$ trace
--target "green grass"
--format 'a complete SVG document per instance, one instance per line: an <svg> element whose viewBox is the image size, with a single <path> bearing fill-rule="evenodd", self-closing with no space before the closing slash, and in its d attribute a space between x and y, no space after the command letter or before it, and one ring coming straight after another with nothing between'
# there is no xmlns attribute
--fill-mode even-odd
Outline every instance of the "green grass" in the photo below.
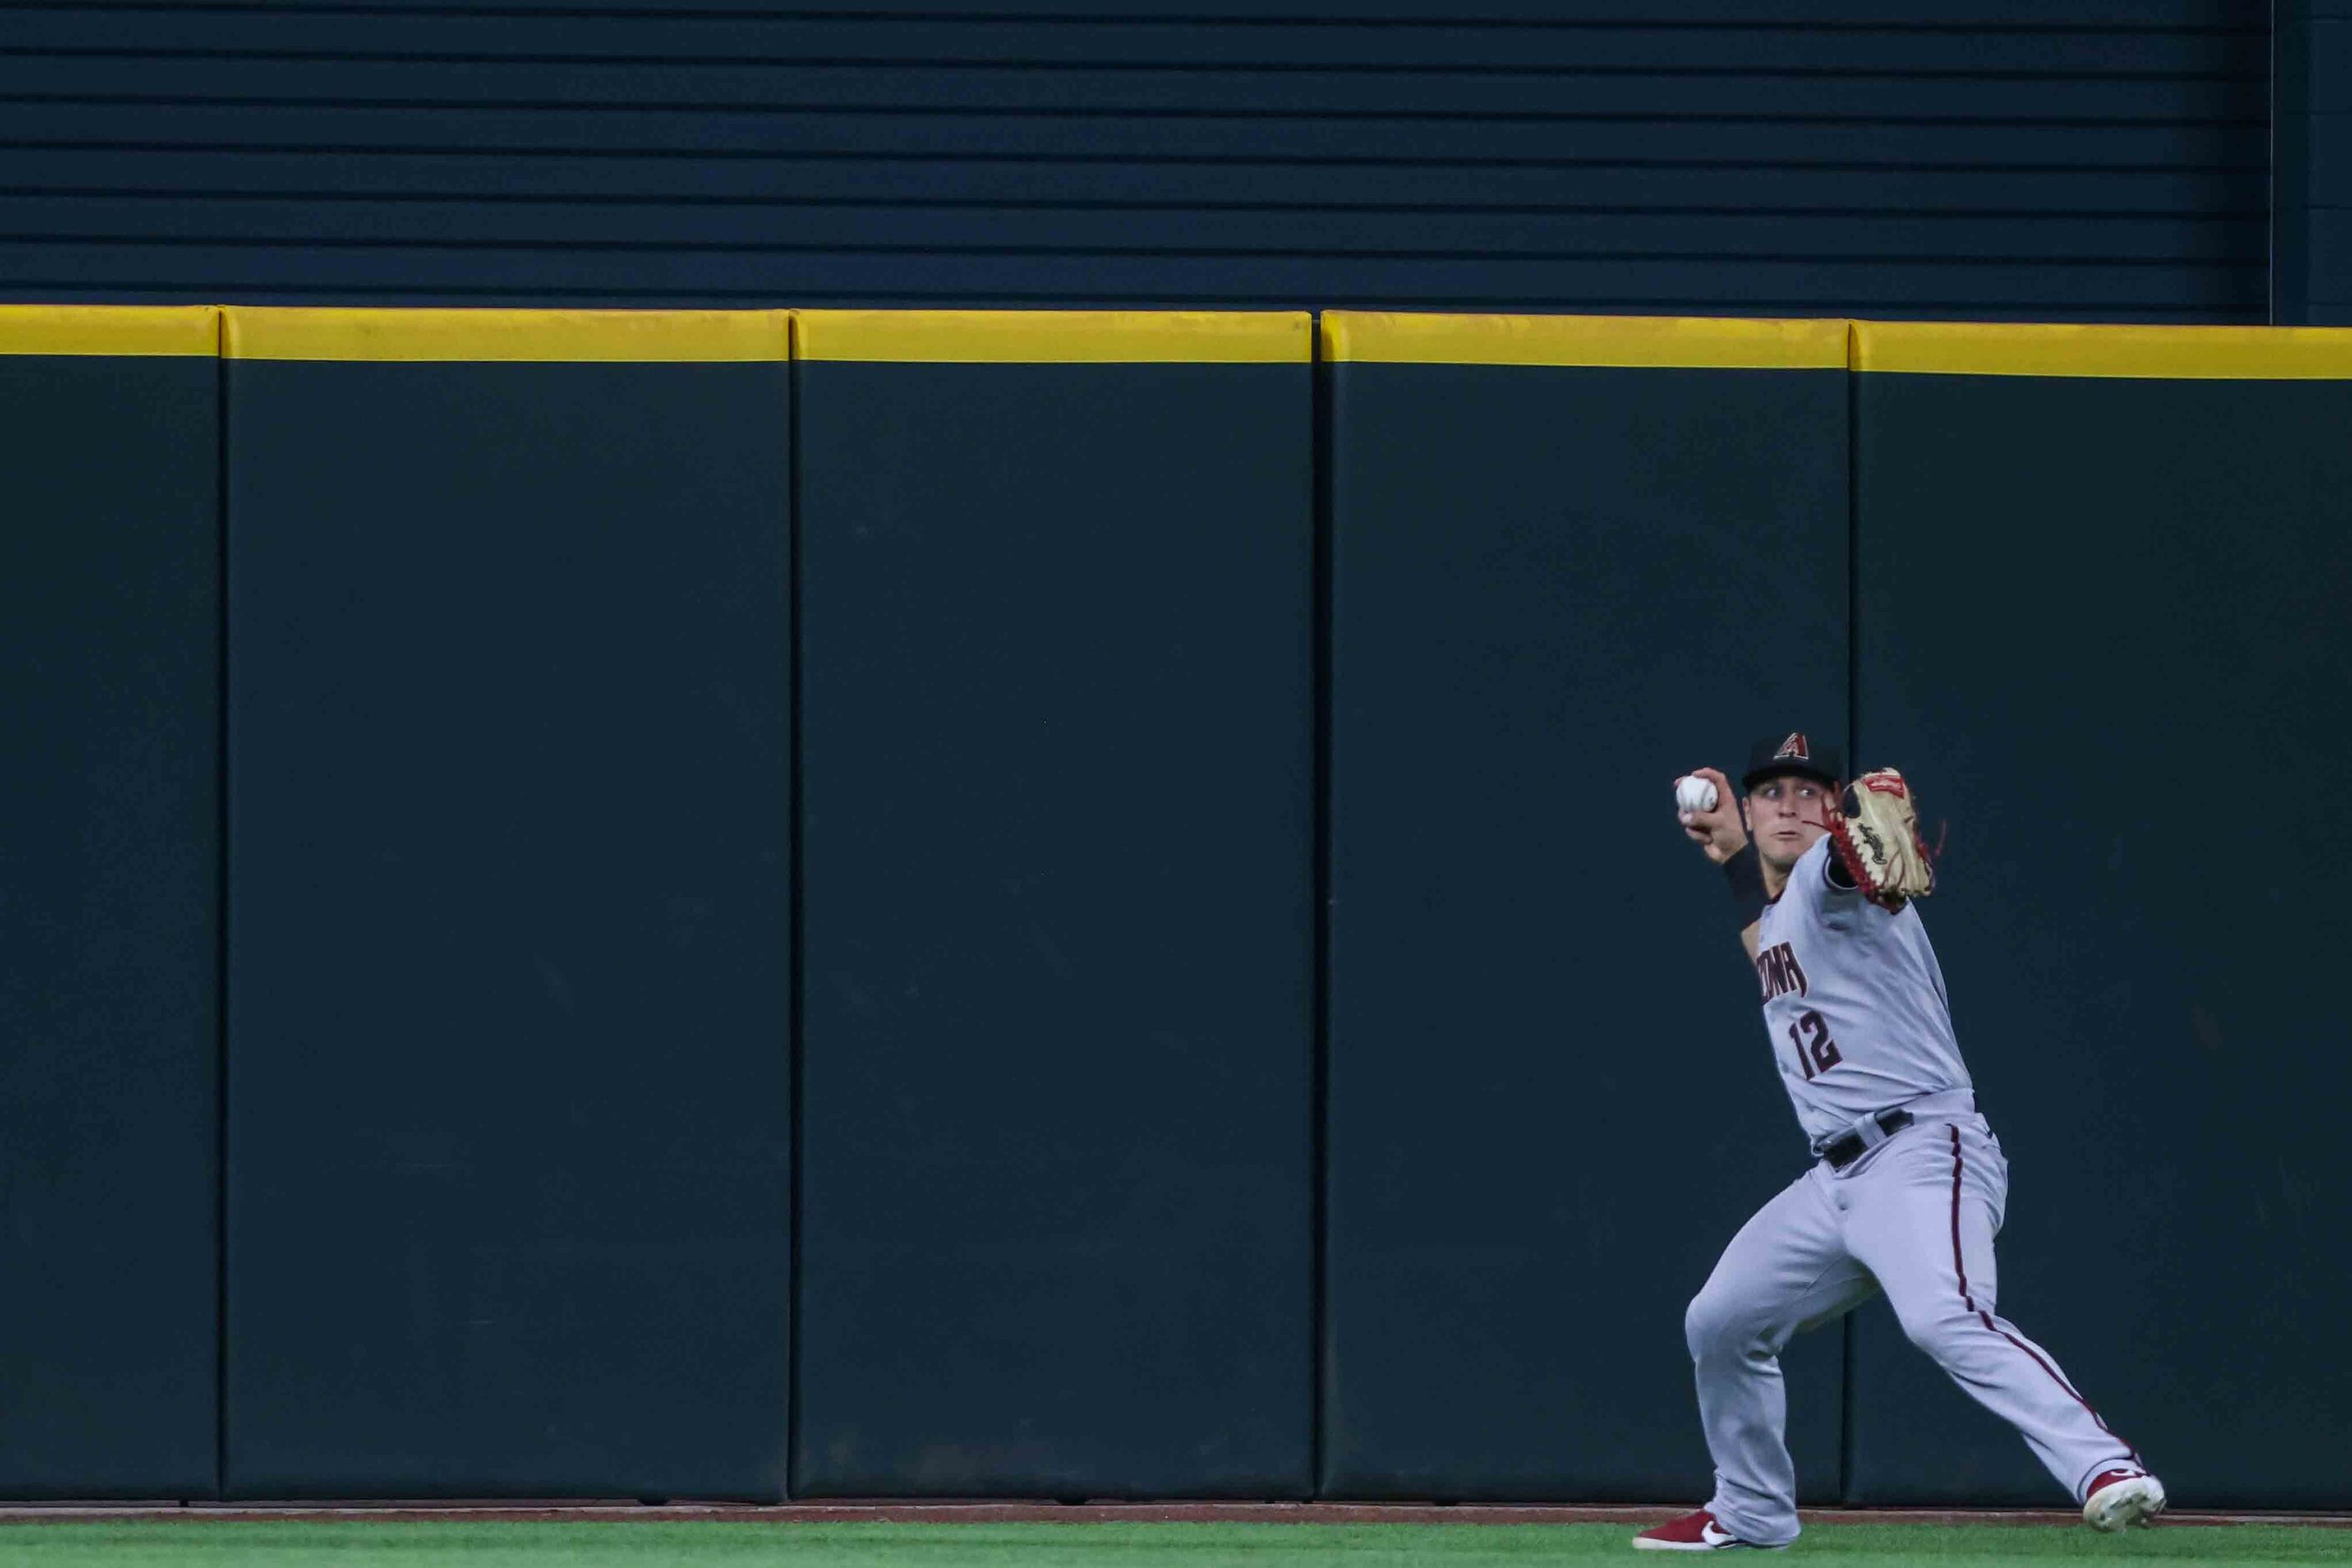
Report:
<svg viewBox="0 0 2352 1568"><path fill-rule="evenodd" d="M1630 1552L1631 1526L1177 1524L772 1524L720 1522L176 1522L0 1524L0 1562L51 1568L183 1568L186 1564L273 1568L324 1563L344 1568L549 1568L552 1565L783 1564L795 1568L1380 1568L1418 1563L1450 1568L1521 1568L1574 1561L1654 1565L1685 1559ZM1818 1559L1828 1568L1915 1568L1918 1565L2153 1561L2179 1563L2352 1563L2352 1530L2267 1526L2161 1528L2108 1538L2082 1529L1980 1525L1836 1525L1813 1527L1790 1553L1773 1558L1738 1552L1734 1564Z"/></svg>

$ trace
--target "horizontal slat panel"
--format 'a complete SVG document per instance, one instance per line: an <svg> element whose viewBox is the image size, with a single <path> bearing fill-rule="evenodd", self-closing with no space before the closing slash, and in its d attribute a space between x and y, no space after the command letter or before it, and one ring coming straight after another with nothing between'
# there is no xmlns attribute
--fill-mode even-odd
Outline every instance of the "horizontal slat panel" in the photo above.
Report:
<svg viewBox="0 0 2352 1568"><path fill-rule="evenodd" d="M1745 24L1706 27L1480 26L1441 20L1399 26L1266 24L1249 26L1239 52L1232 23L979 17L960 21L635 15L567 16L557 38L543 17L386 11L328 16L190 9L147 14L128 47L122 18L94 8L56 7L12 15L8 43L15 49L299 57L727 62L947 62L1021 67L1250 67L1415 72L1453 68L1513 72L1663 68L1715 72L2012 73L2029 76L2260 76L2267 70L2266 32L2258 25L2221 41L2199 32L1893 27L1823 30Z"/></svg>
<svg viewBox="0 0 2352 1568"><path fill-rule="evenodd" d="M1028 155L1124 158L1362 159L1418 163L1490 160L1552 164L1578 162L1987 167L2265 167L2266 127L1980 125L1956 136L1949 128L1860 123L1602 121L1569 125L1559 122L1129 116L1088 121L1080 138L1066 120L1050 116L662 113L636 110L565 110L303 108L269 110L218 106L0 103L0 140L336 148L565 150L584 147L698 154L853 153L949 157Z"/></svg>
<svg viewBox="0 0 2352 1568"><path fill-rule="evenodd" d="M2263 25L2264 12L2248 0L2070 0L2061 11L2042 0L1972 0L1969 5L1938 9L1937 20L1953 26L2094 27L2135 31L2177 28L2240 28ZM1755 8L1731 0L1476 0L1454 22L1501 22L1569 26L1647 23L1736 25L1755 20ZM1020 0L1019 14L1031 16L1129 23L1230 17L1234 9L1164 0ZM1287 20L1427 22L1432 9L1428 0L1281 0L1248 13L1260 24ZM1921 12L1913 0L1775 0L1769 15L1776 20L1801 25L1896 26L1917 23ZM407 0L406 9L441 14L505 10L539 15L587 16L643 11L644 0ZM835 0L824 10L855 17L999 16L1005 9L994 0ZM761 16L791 12L772 0L695 0L694 9L722 16ZM247 12L336 12L349 8L352 0L269 0L223 8ZM95 9L137 14L174 8L173 0L89 0Z"/></svg>
<svg viewBox="0 0 2352 1568"><path fill-rule="evenodd" d="M2352 207L2352 111L2312 115L2309 136L2308 200L2314 208Z"/></svg>
<svg viewBox="0 0 2352 1568"><path fill-rule="evenodd" d="M618 246L670 252L731 247L792 252L883 247L986 253L1057 251L1137 255L1483 255L1486 257L1706 256L1758 260L1799 256L1858 262L1925 257L1969 260L2093 261L2141 266L2174 261L2261 263L2267 259L2268 226L2260 219L2187 224L2175 219L2014 217L1994 226L1969 217L1789 217L1724 213L1695 216L1050 210L689 205L625 210L593 204L222 200L214 198L20 197L0 204L0 237L93 240L184 239L236 244L354 242L391 245Z"/></svg>
<svg viewBox="0 0 2352 1568"><path fill-rule="evenodd" d="M540 288L474 288L420 290L404 285L375 289L215 286L201 289L54 280L35 285L0 285L0 304L37 300L48 303L173 303L195 299L292 306L416 304L474 308L542 306L555 300L566 308L626 310L709 303L722 297L709 292L554 290ZM2233 303L2182 306L1948 301L1904 308L1903 319L1920 321L2030 320L2033 321L2137 324L2261 324L2266 318L2266 301L2260 293ZM1093 295L1064 289L1045 293L890 292L861 288L795 293L802 305L970 310L1132 306L1138 297L1126 290ZM1413 308L1473 309L1482 311L1539 313L1560 309L1557 295L1518 297L1481 292L1463 297L1416 295ZM1705 314L1729 318L1787 316L1821 311L1818 301L1747 298L1699 303ZM1696 307L1689 299L1647 298L1631 300L1579 300L1578 310L1593 314L1654 315ZM1150 308L1213 310L1256 303L1257 297L1152 295ZM1396 296L1331 294L1318 299L1329 308L1394 308ZM2332 324L2352 311L2349 301L2333 318L2310 324Z"/></svg>
<svg viewBox="0 0 2352 1568"><path fill-rule="evenodd" d="M2229 302L2263 289L2261 265L2200 269L1930 263L1907 268L1880 261L1513 259L1468 257L1409 260L1301 256L1252 258L956 256L929 251L908 255L851 252L860 281L877 292L968 289L986 293L1133 291L1320 301L1336 293L1411 299L1422 291L1475 293L1481 285L1517 289L1522 297L1733 300L1753 293L1894 307L1939 289L1980 300L2116 301L2150 307ZM782 301L841 277L835 258L793 254L619 252L572 248L273 246L236 247L0 240L0 278L79 278L84 283L147 281L165 270L187 288L394 286L424 291L445 286L541 287L551 290L659 289L765 295Z"/></svg>
<svg viewBox="0 0 2352 1568"><path fill-rule="evenodd" d="M1239 178L1228 164L751 158L698 160L628 155L337 153L0 147L0 188L21 193L84 191L581 200L663 203L694 200L986 205L1022 203L1309 210L1366 207L1505 208L1878 213L1960 216L2011 213L2176 215L2203 218L2261 217L2268 211L2259 184L2221 172L2158 170L2032 171L1660 168L1430 168L1415 165L1298 164Z"/></svg>
<svg viewBox="0 0 2352 1568"><path fill-rule="evenodd" d="M1926 20L1909 0L1498 0L1451 16L1428 0L1278 0L1272 10L1040 0L1009 11L971 0L792 6L719 0L677 8L599 0L439 4L57 4L10 7L0 33L0 232L48 247L0 252L0 288L73 285L72 240L131 298L182 298L198 277L221 299L503 300L520 290L565 301L1375 305L1577 310L1779 310L2241 319L2267 211L2269 11L2263 0L1991 0ZM1661 259L1725 270L1658 273Z"/></svg>
<svg viewBox="0 0 2352 1568"><path fill-rule="evenodd" d="M2352 303L2352 209L2336 208L2312 211L2309 222L2310 268L2314 297L2333 303Z"/></svg>
<svg viewBox="0 0 2352 1568"><path fill-rule="evenodd" d="M1567 76L1419 71L1405 73L1251 70L982 70L925 66L782 66L495 63L117 57L22 53L0 56L0 97L225 102L419 104L761 112L1208 113L1264 115L1529 116L1567 121L1604 114L1650 120L1778 116L1812 120L2261 123L2266 96L2260 82L2189 79L2160 80L2018 78L1994 101L1976 78L1703 74L1653 71Z"/></svg>
<svg viewBox="0 0 2352 1568"><path fill-rule="evenodd" d="M2310 26L2308 93L2310 109L2318 112L2352 112L2352 15L2340 18L2314 19Z"/></svg>

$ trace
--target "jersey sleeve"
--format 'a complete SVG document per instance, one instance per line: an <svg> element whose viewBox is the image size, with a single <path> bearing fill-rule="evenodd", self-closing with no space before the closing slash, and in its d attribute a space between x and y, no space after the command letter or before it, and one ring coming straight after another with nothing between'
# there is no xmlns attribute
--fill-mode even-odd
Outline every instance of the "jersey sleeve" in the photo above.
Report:
<svg viewBox="0 0 2352 1568"><path fill-rule="evenodd" d="M1832 842L1825 834L1804 853L1791 869L1783 903L1794 903L1795 910L1809 924L1837 932L1855 929L1855 910L1864 903L1858 887L1845 887L1830 874L1831 867L1837 865Z"/></svg>

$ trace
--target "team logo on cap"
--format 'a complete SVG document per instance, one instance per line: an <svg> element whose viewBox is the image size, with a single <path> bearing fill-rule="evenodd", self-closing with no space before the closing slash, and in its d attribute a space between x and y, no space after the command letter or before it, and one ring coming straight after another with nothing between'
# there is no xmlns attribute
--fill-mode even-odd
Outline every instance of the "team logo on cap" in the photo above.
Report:
<svg viewBox="0 0 2352 1568"><path fill-rule="evenodd" d="M1786 760L1810 761L1810 751L1806 736L1801 732L1791 732L1781 744L1774 755L1774 761Z"/></svg>

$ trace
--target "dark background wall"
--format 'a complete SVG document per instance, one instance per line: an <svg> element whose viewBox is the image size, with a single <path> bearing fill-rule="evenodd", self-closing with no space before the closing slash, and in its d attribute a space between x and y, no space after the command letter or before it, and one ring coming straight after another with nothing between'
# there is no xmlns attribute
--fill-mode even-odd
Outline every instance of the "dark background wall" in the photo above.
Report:
<svg viewBox="0 0 2352 1568"><path fill-rule="evenodd" d="M6 1197L17 1334L0 1343L0 1486L25 1495L1014 1493L1687 1497L1704 1482L1672 1328L1723 1235L1803 1159L1763 1059L1715 880L1664 820L1665 780L1800 703L1910 771L1955 834L1934 927L1967 1047L2018 1175L2001 1296L2194 1505L2345 1506L2329 1331L2352 1303L2329 1247L2352 1171L2281 1120L2343 1079L2329 909L2282 867L2332 863L2328 822L2261 814L2232 758L2302 781L2342 773L2347 347L2308 336L2217 380L2210 335L2129 334L2158 351L2129 375L1836 370L1838 323L1621 323L1495 322L1503 364L1391 327L1393 354L1336 329L1318 418L1306 361L1093 352L1134 320L1021 321L1037 346L905 351L886 330L786 370L776 317L758 352L690 353L676 319L532 321L603 347L520 346L492 322L382 312L275 325L233 311L226 363L61 349L0 313L0 377L25 432L5 697L26 745L5 914L16 1059ZM2047 1500L2014 1444L1926 1372L1875 1309L1790 1362L1811 1495L1883 1501ZM2111 353L2115 341L1968 327L1983 372ZM1742 329L1780 347L1690 358Z"/></svg>
<svg viewBox="0 0 2352 1568"><path fill-rule="evenodd" d="M513 342L492 322L260 313L228 320L227 647L229 895L223 1486L238 1496L782 1494L789 1394L791 868L788 376L780 316L536 323L538 342Z"/></svg>
<svg viewBox="0 0 2352 1568"><path fill-rule="evenodd" d="M2335 1103L2352 1089L2337 961L2345 923L2326 890L2279 868L2335 863L2352 850L2352 831L2337 813L2242 807L2212 753L2244 744L2284 777L2334 780L2347 771L2345 607L2352 597L2352 383L2189 379L2168 378L1865 374L1856 378L1857 735L1869 758L1916 758L1911 776L1950 829L1942 889L1928 913L1980 1100L2011 1160L2013 1198L2000 1239L2000 1310L2050 1348L2101 1414L2183 1487L2257 1507L2345 1506L2343 1467L2308 1459L2309 1436L2352 1409L2352 1367L2337 1348L2352 1290L2331 1249L2352 1178L2345 1141L2279 1134L2281 1106ZM1885 1313L1855 1323L1853 1487L1857 1500L2031 1500L2048 1484L2022 1447L1925 1366ZM1901 326L1864 327L1864 365L1876 340L1903 339Z"/></svg>
<svg viewBox="0 0 2352 1568"><path fill-rule="evenodd" d="M1756 344L1740 328L1690 323L1680 365L1582 366L1574 330L1405 334L1391 321L1326 317L1339 356L1331 370L1332 697L1324 1493L1342 1497L1677 1499L1708 1470L1696 1422L1660 1415L1687 1402L1682 1310L1729 1234L1787 1177L1790 1138L1701 1111L1776 1095L1769 1053L1753 1046L1754 983L1714 920L1724 901L1648 835L1619 830L1625 794L1645 795L1752 731L1842 731L1848 654L1845 337L1837 322L1773 340L1773 369L1709 364ZM1792 1433L1811 1499L1834 1500L1840 1474L1841 1335L1825 1333L1790 1352ZM1464 363L1501 342L1555 363Z"/></svg>
<svg viewBox="0 0 2352 1568"><path fill-rule="evenodd" d="M2269 314L2270 7L2261 0L1983 0L1924 15L1906 0L1489 0L1472 19L1427 0L1294 0L1246 12L1160 0L1041 0L1012 13L971 0L797 8L722 0L680 14L617 0L404 5L50 4L0 11L0 299L397 303L1255 305L2258 322ZM2340 279L2341 156L2316 166L2320 261ZM2338 137L2346 107L2339 70L2316 86Z"/></svg>
<svg viewBox="0 0 2352 1568"><path fill-rule="evenodd" d="M1853 686L1859 742L2026 757L2024 742L1916 705L1958 630L1869 618L1959 552L1999 596L2004 560L2074 522L1987 479L1918 408L2007 444L2025 394L1895 389L1823 371L1350 364L1312 426L1305 367L809 363L803 407L777 365L210 363L81 352L0 363L18 416L10 704L48 744L16 781L26 832L2 897L16 1038L7 1209L26 1264L0 1398L0 1489L70 1491L984 1489L1675 1496L1698 1461L1685 1426L1634 1424L1593 1455L1538 1457L1551 1403L1614 1410L1675 1357L1664 1313L1771 1159L1769 1140L1718 1137L1660 1188L1620 1110L1673 1086L1674 1050L1525 1050L1600 977L1639 967L1680 883L1612 840L1617 887L1552 908L1539 855L1577 763L1569 724L1627 732L1645 767L1688 765L1658 698L1677 674L1621 656L1664 617L1712 626L1709 726ZM0 10L0 300L475 305L1210 305L2213 322L2352 321L2352 15L2344 0L1984 0L1927 22L1892 0L1495 1L1470 20L1422 0L1295 0L1247 17L1166 2L650 7L608 0L176 5L100 1ZM2167 1427L2174 1414L2320 1398L2294 1330L2342 1307L2294 1241L2342 1172L2282 1155L2276 1188L2214 1189L2188 1107L2100 1113L2088 1149L2168 1151L2121 1205L2205 1205L2106 1272L2159 1291L2251 1206L2258 1251L2300 1289L2239 1381L2207 1352L2227 1314L2204 1298L2119 1338L2089 1295L2010 1298L2213 1501L2331 1501L2265 1435ZM1973 1420L1867 1319L1801 1349L1801 1444L1816 1496L2037 1497L2033 1471ZM2068 1023L2083 1074L2144 1037L2175 1088L2210 1068L2256 992L2298 999L2264 1029L2342 1031L2324 1003L2195 925L2127 901L2063 977L2020 952L1966 949L2013 1015L2089 967L2169 966ZM2329 477L2184 439L2146 599L2240 563L2178 499L2232 464L2267 462L2291 512L2232 603L2326 583ZM1145 761L1116 799L1200 836L1181 856L1117 861L1100 791L1044 798L1038 778L1118 755ZM1762 550L1808 636L1789 671L1761 673L1733 628ZM2200 426L2324 438L2324 396L2265 385ZM2021 1204L2021 1279L2067 1279L2067 1204ZM104 1193L159 1273L142 1296L76 1217ZM2142 427L2062 380L2033 410L2046 436L2097 407L2114 465ZM802 819L822 881L793 902L793 755L838 805ZM321 1075L320 1041L359 1042L405 1065L382 1084ZM1664 1232L1677 1264L1594 1293L1590 1269ZM2079 1167L2081 1127L2044 1116L2011 1134L2053 1168ZM372 1439L322 1458L321 1390L370 1415ZM362 1224L323 1275L287 1261L329 1212ZM1649 1010L1611 990L1577 1038L1639 1034ZM2074 761L2145 765L2153 716ZM700 1064L683 1101L646 1100L646 1062ZM1701 1033L1717 989L1673 987L1671 1031ZM662 962L599 1006L632 931ZM1336 676L1326 755L1296 698ZM1848 431L1880 506L1843 512ZM2148 651L2193 692L2211 648ZM2245 652L2251 679L2285 681L2286 641ZM1551 1331L1633 1347L1597 1371ZM2130 1382L2148 1363L2190 1368L2142 1405ZM2027 734L2078 730L2009 694ZM968 498L1003 482L1023 506L974 517ZM1553 1152L1550 1106L1597 1128ZM1425 965L1483 977L1468 998L1426 983ZM963 1378L951 1351L977 1331L992 1359ZM794 558L793 500L824 502ZM79 1425L12 1424L72 1399ZM344 1123L291 1119L340 1091ZM545 679L466 680L483 659ZM1981 510L2021 531L1979 549Z"/></svg>
<svg viewBox="0 0 2352 1568"><path fill-rule="evenodd" d="M1310 322L1302 315L1013 327L978 359L957 318L879 321L813 314L799 330L805 1005L795 1489L803 1495L1304 1496L1312 1487L1315 989L1314 450ZM1071 340L1124 338L1125 363L1076 361Z"/></svg>
<svg viewBox="0 0 2352 1568"><path fill-rule="evenodd" d="M2275 54L2278 61L2277 184L2280 203L2294 221L2280 226L2280 294L2294 307L2276 319L2321 324L2352 323L2352 0L2280 0Z"/></svg>
<svg viewBox="0 0 2352 1568"><path fill-rule="evenodd" d="M7 1283L0 1303L0 1495L205 1496L216 1487L221 870L219 388L215 311L134 311L99 322L0 312L0 459L7 477L0 514L0 1238Z"/></svg>

